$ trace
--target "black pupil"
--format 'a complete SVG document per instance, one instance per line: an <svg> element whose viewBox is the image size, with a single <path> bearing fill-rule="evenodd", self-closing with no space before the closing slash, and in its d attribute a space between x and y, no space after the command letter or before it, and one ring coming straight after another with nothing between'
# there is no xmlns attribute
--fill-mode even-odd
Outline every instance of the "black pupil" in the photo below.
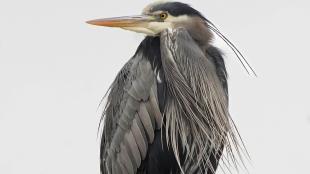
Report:
<svg viewBox="0 0 310 174"><path fill-rule="evenodd" d="M161 14L161 18L165 18L166 16L166 14Z"/></svg>

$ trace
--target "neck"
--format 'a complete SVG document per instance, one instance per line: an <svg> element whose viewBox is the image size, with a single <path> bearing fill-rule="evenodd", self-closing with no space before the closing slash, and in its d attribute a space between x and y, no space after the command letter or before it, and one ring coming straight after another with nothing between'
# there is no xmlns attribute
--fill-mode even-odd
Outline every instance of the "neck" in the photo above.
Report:
<svg viewBox="0 0 310 174"><path fill-rule="evenodd" d="M204 53L210 45L211 42L213 38L213 34L212 33L208 27L208 24L202 19L198 17L194 17L192 20L188 21L185 22L187 23L181 23L178 25L175 26L180 27L186 28L188 32L193 39L203 51Z"/></svg>
<svg viewBox="0 0 310 174"><path fill-rule="evenodd" d="M211 41L213 37L212 32L209 30L208 25L205 21L200 18L197 17L193 22L189 22L176 25L176 27L182 27L186 28L188 32L193 39L198 45L205 54L210 45ZM140 44L137 50L137 53L142 51L143 57L144 57L148 59L152 64L153 69L157 69L161 67L161 59L160 44L160 40L159 36L147 36Z"/></svg>
<svg viewBox="0 0 310 174"><path fill-rule="evenodd" d="M147 36L140 44L137 50L136 54L138 53L142 53L144 58L148 59L151 63L154 70L160 68L161 66L161 60L160 43L160 39L158 36L154 37L150 36Z"/></svg>

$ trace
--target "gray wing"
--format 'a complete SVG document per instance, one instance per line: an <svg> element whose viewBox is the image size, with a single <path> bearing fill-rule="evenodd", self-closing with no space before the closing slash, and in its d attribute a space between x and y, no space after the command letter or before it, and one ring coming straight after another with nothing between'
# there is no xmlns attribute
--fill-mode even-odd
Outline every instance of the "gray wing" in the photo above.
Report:
<svg viewBox="0 0 310 174"><path fill-rule="evenodd" d="M111 86L106 107L104 114L104 122L101 146L101 171L105 174L134 174L137 170L147 155L148 145L153 142L155 129L160 129L162 124L162 117L158 103L155 76L150 63L138 53L125 65Z"/></svg>
<svg viewBox="0 0 310 174"><path fill-rule="evenodd" d="M166 104L165 117L166 137L171 146L173 151L180 166L185 173L195 173L199 170L203 173L208 171L213 173L216 168L212 160L211 156L221 156L224 143L228 147L228 151L230 151L229 137L235 140L234 127L228 112L228 97L218 76L215 65L205 53L190 36L186 29L179 28L172 30L168 30L162 33L161 38L161 56L164 73L166 79L168 95ZM181 157L186 161L181 161ZM185 152L185 154L180 153Z"/></svg>

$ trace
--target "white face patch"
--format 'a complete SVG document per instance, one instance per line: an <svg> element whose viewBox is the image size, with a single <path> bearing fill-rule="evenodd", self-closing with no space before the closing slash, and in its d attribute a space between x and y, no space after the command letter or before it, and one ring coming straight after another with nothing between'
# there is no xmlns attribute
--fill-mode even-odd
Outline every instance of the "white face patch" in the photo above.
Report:
<svg viewBox="0 0 310 174"><path fill-rule="evenodd" d="M168 12L162 11L158 11L150 12L154 4L159 4L164 2L158 1L160 2L156 2L148 6L144 9L143 14L146 15L155 16L153 21L147 21L139 26L131 27L123 27L123 29L124 29L140 33L143 33L149 36L155 36L167 29L173 29L178 26L183 26L181 25L176 25L179 24L186 23L191 19L189 16L185 15L178 16L176 17L168 13L168 15L166 19L162 21L156 21L157 18L159 18L160 14L165 13L167 13Z"/></svg>
<svg viewBox="0 0 310 174"><path fill-rule="evenodd" d="M178 17L173 16L169 14L167 18L166 20L165 18L165 22L173 22L171 23L185 22L189 20L189 17L186 15L176 16Z"/></svg>
<svg viewBox="0 0 310 174"><path fill-rule="evenodd" d="M172 28L173 28L173 24L170 22L151 22L148 24L148 28L153 31L153 32L157 34L165 30L165 29Z"/></svg>
<svg viewBox="0 0 310 174"><path fill-rule="evenodd" d="M178 23L185 23L190 20L190 17L186 15L177 16L177 17L172 15L165 11L153 11L153 8L161 4L164 4L168 2L172 2L169 0L156 0L156 1L146 6L143 10L142 14L147 15L151 15L158 16L158 17L163 13L168 13L168 14L167 18L163 21L154 21L147 24L147 26L143 26L149 30L152 30L152 36L157 35L163 31L167 29L173 29L177 26L181 26L179 25L175 25ZM146 34L149 35L149 31L148 33L143 32L143 30L140 30L141 32Z"/></svg>
<svg viewBox="0 0 310 174"><path fill-rule="evenodd" d="M156 35L167 29L174 29L176 25L174 24L179 23L185 22L189 20L189 17L185 15L180 16L176 17L172 16L169 14L168 15L167 19L166 19L162 22L150 22L147 27L150 30Z"/></svg>

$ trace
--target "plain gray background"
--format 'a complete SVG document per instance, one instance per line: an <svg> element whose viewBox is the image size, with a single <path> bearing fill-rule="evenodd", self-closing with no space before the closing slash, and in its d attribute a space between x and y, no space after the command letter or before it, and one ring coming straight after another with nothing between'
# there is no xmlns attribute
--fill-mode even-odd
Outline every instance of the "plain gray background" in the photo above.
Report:
<svg viewBox="0 0 310 174"><path fill-rule="evenodd" d="M121 30L91 26L83 23L87 20L95 18L139 14L144 6L152 1L133 0L129 1L115 0L111 1L99 0L88 1L74 0L0 0L0 174L30 173L35 174L99 174L99 141L97 131L101 110L98 106L102 97L118 71L122 66L134 53L143 35ZM248 76L229 49L220 40L215 43L226 51L226 59L230 77L230 110L251 156L252 160L248 166L250 174L293 174L309 174L310 154L310 105L309 52L310 28L309 19L310 13L309 0L262 0L258 1L238 0L209 0L203 1L193 0L188 2L216 24L221 31L236 44L256 70L258 78ZM246 173L242 169L239 173Z"/></svg>

